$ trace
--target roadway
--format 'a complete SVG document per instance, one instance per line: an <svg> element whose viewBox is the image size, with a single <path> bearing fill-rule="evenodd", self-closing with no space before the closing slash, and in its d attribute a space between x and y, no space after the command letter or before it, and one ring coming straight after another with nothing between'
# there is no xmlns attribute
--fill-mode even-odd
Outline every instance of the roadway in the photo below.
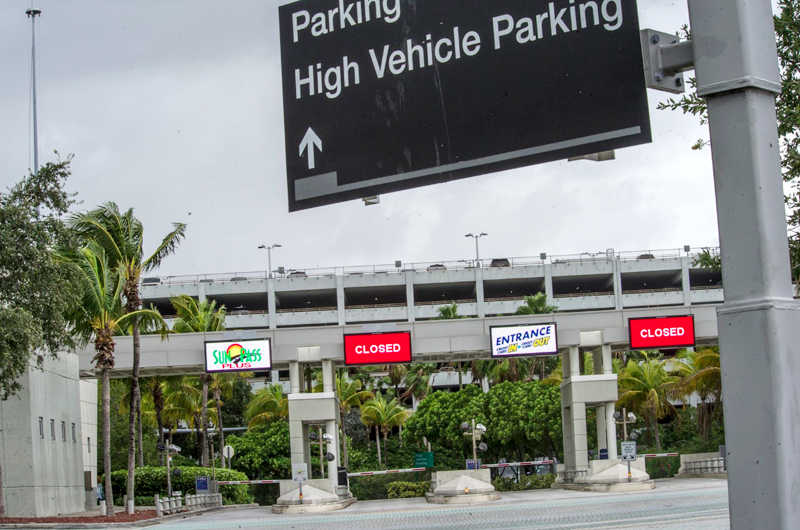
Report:
<svg viewBox="0 0 800 530"><path fill-rule="evenodd" d="M489 529L601 529L680 530L687 529L718 530L729 529L727 481L712 479L667 479L657 481L657 488L651 491L627 494L582 493L557 490L505 493L500 501L480 505L450 506L429 505L422 499L359 502L343 511L324 514L302 515L272 515L267 508L246 508L225 510L158 526L162 530L221 530L251 528L268 528L300 530L319 530L323 528L354 530L379 528L385 530L430 529L434 530Z"/></svg>

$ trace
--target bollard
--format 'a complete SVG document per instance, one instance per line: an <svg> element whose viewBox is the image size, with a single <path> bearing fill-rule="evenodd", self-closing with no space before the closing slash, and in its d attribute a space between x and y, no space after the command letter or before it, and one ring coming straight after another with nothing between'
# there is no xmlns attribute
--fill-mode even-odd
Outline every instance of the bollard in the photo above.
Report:
<svg viewBox="0 0 800 530"><path fill-rule="evenodd" d="M157 494L155 495L154 496L154 502L157 514L157 518L163 516L163 514L161 506L161 502L158 494Z"/></svg>

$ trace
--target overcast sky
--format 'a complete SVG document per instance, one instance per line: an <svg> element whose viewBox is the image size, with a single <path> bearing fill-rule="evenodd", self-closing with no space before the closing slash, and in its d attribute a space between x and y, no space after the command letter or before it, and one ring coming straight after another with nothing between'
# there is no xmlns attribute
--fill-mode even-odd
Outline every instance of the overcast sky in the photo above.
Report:
<svg viewBox="0 0 800 530"><path fill-rule="evenodd" d="M284 245L273 254L273 265L298 268L473 258L474 243L464 238L465 232L488 232L481 242L481 255L488 257L594 252L611 248L622 251L717 245L718 239L710 151L691 151L693 142L708 135L693 117L654 108L669 95L649 90L653 144L616 151L616 162L551 163L382 196L380 205L367 207L357 201L288 214L277 22L279 1L269 0L37 0L37 58L41 163L54 160L53 151L75 155L69 190L78 192L84 210L111 199L124 208L133 207L145 225L150 248L178 221L189 223L187 237L176 255L168 259L159 274L166 275L266 270L267 255L256 247L263 243ZM6 188L25 175L32 162L30 150L30 23L25 14L31 0L1 0L0 11L0 186ZM689 20L685 0L640 0L640 26L673 32Z"/></svg>

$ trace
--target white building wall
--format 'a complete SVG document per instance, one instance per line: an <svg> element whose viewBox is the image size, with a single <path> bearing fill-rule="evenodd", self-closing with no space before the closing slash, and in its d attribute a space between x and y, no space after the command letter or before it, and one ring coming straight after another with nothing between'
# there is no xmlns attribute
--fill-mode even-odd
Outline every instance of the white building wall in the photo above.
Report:
<svg viewBox="0 0 800 530"><path fill-rule="evenodd" d="M98 430L98 384L97 380L80 380L80 389L81 427L82 437L79 441L82 448L84 472L91 472L91 483L90 485L93 489L97 484L98 454L97 450Z"/></svg>
<svg viewBox="0 0 800 530"><path fill-rule="evenodd" d="M48 516L78 512L84 509L83 453L81 443L82 433L78 368L78 357L74 354L64 354L58 359L46 359L41 370L37 368L29 368L21 379L23 387L19 394L0 404L2 427L0 434L0 461L3 467L4 489L3 493L7 514L11 516ZM72 425L76 428L73 442Z"/></svg>

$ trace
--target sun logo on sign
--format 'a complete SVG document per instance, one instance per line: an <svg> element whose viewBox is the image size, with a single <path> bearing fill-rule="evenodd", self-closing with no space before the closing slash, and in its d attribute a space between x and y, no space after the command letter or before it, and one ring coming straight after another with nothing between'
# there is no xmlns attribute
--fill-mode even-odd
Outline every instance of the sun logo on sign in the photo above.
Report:
<svg viewBox="0 0 800 530"><path fill-rule="evenodd" d="M243 351L243 347L238 344L233 344L227 348L226 354L228 358L232 364L239 364Z"/></svg>

